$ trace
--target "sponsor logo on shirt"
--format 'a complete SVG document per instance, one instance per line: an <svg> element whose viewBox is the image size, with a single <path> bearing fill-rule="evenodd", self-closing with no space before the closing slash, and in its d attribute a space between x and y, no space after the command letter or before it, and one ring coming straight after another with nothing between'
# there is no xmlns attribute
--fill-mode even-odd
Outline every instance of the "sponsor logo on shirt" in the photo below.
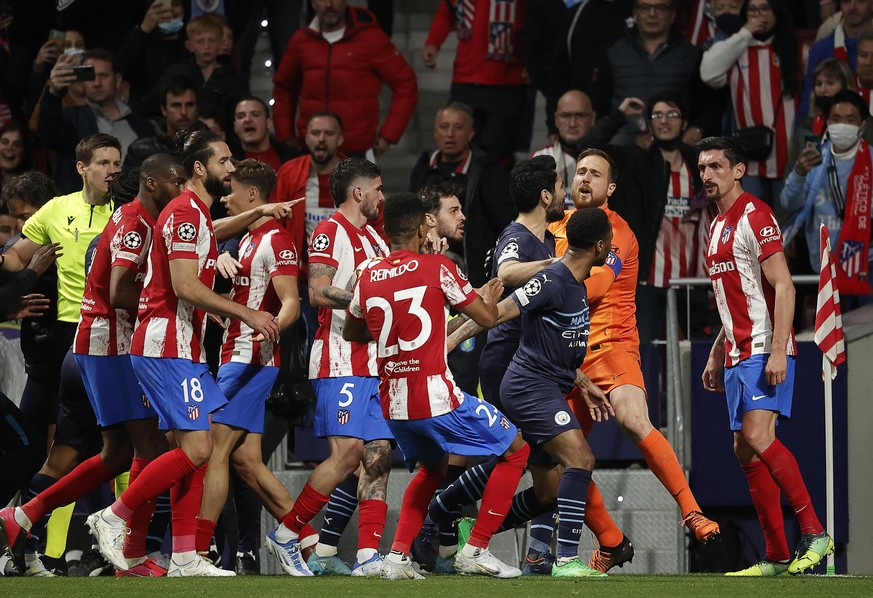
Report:
<svg viewBox="0 0 873 598"><path fill-rule="evenodd" d="M386 362L384 366L386 373L391 374L398 374L411 373L420 371L420 360L413 358L399 362L391 361Z"/></svg>
<svg viewBox="0 0 873 598"><path fill-rule="evenodd" d="M130 249L135 249L139 248L142 244L142 239L139 233L133 231L126 233L123 237L123 242L124 246Z"/></svg>
<svg viewBox="0 0 873 598"><path fill-rule="evenodd" d="M736 269L734 262L716 262L711 265L710 272L711 275L720 274L731 271L735 271Z"/></svg>
<svg viewBox="0 0 873 598"><path fill-rule="evenodd" d="M290 261L294 261L296 258L295 251L288 249L286 249L279 252L279 256L281 260Z"/></svg>

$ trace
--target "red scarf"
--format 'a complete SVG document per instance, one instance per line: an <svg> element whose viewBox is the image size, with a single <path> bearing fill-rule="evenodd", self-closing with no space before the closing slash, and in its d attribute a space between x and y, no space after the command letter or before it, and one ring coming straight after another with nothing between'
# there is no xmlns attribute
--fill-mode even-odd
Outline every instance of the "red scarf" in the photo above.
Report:
<svg viewBox="0 0 873 598"><path fill-rule="evenodd" d="M838 241L835 248L837 267L837 287L842 294L865 295L873 292L868 280L871 213L873 206L873 167L868 144L862 140L859 145L858 151L849 177L843 221Z"/></svg>

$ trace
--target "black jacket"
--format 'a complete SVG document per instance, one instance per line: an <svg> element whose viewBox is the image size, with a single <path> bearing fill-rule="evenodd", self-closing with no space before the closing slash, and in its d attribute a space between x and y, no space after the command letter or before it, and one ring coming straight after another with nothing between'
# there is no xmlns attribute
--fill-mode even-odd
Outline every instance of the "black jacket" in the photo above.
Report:
<svg viewBox="0 0 873 598"><path fill-rule="evenodd" d="M489 271L486 267L487 256L494 248L499 234L519 213L509 193L509 177L505 169L495 162L489 162L484 152L474 146L472 160L466 175L445 175L436 167L432 168L429 163L432 152L423 152L413 168L410 183L410 190L416 192L425 186L443 181L452 182L465 181L458 194L466 219L463 251L468 278L475 288L488 281Z"/></svg>

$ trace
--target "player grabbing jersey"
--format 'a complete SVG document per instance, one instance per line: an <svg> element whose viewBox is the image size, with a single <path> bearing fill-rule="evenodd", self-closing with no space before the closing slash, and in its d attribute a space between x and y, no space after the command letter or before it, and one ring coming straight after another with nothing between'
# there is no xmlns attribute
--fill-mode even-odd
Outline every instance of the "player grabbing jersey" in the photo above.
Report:
<svg viewBox="0 0 873 598"><path fill-rule="evenodd" d="M792 329L794 309L794 288L784 255L781 232L771 208L758 199L743 191L740 181L746 173L746 160L740 147L732 138L708 138L699 143L699 168L706 196L717 203L719 214L712 224L706 260L723 328L713 345L702 379L706 390L726 391L730 426L734 434L734 450L749 483L752 500L763 528L766 546L765 559L750 567L727 575L742 576L775 576L785 572L798 574L814 566L834 550L834 544L818 519L794 455L775 437L776 420L790 417L793 397L793 381L796 350ZM798 519L802 535L792 560L785 537L780 494L784 494ZM722 370L724 374L724 388L721 383Z"/></svg>
<svg viewBox="0 0 873 598"><path fill-rule="evenodd" d="M446 455L501 455L500 461L489 479L483 496L482 513L463 549L456 556L455 567L458 572L505 578L521 576L521 571L500 561L488 551L489 540L504 519L530 450L511 423L496 408L459 390L447 366L445 336L449 306L453 307L482 325L493 325L496 318L495 302L503 287L496 279L482 288L488 304L476 294L459 268L444 256L419 254L427 238L424 206L416 194L399 193L385 204L385 229L391 241L392 253L386 258L372 261L362 272L350 304L343 337L361 341L377 337L381 408L411 470L420 462L421 468L407 487L391 552L381 566L382 579L420 579L408 556L413 539L422 525L429 501L445 473Z"/></svg>

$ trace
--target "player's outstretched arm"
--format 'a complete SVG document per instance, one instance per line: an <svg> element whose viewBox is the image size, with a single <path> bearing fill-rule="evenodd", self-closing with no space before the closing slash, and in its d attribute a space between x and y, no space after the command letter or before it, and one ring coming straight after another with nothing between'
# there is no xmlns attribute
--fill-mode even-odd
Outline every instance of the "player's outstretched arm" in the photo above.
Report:
<svg viewBox="0 0 873 598"><path fill-rule="evenodd" d="M0 256L0 270L11 272L19 272L24 269L31 260L35 253L41 246L28 238L22 237L11 247ZM58 247L59 250L63 248Z"/></svg>
<svg viewBox="0 0 873 598"><path fill-rule="evenodd" d="M328 309L345 309L351 301L352 297L351 291L333 286L333 279L337 271L335 267L324 264L310 263L309 268L309 292L310 304L314 307Z"/></svg>
<svg viewBox="0 0 873 598"><path fill-rule="evenodd" d="M725 390L721 382L725 356L724 350L725 332L723 327L714 342L706 365L702 375L702 381L705 389L712 392L722 392Z"/></svg>
<svg viewBox="0 0 873 598"><path fill-rule="evenodd" d="M255 334L261 334L263 338L272 342L278 342L279 332L277 320L273 315L266 312L256 311L216 294L199 280L197 259L175 259L169 261L169 266L173 290L177 297L209 313L214 314L227 318L232 318L241 320L254 330Z"/></svg>
<svg viewBox="0 0 873 598"><path fill-rule="evenodd" d="M466 321L449 334L447 341L447 351L450 352L463 342L468 339L493 326L482 326L471 319ZM520 316L520 310L517 304L511 297L508 297L497 304L497 319L494 324L495 326L504 322ZM460 310L466 315L466 311Z"/></svg>
<svg viewBox="0 0 873 598"><path fill-rule="evenodd" d="M559 260L561 258L549 258L547 259L529 262L523 262L514 260L505 262L499 266L497 274L506 287L518 287L523 285L533 276L541 270Z"/></svg>
<svg viewBox="0 0 873 598"><path fill-rule="evenodd" d="M260 218L265 217L270 217L276 220L290 218L293 206L306 198L302 197L292 200L279 203L269 203L260 205L236 215L214 221L213 226L216 242L221 243L243 232L247 227Z"/></svg>

